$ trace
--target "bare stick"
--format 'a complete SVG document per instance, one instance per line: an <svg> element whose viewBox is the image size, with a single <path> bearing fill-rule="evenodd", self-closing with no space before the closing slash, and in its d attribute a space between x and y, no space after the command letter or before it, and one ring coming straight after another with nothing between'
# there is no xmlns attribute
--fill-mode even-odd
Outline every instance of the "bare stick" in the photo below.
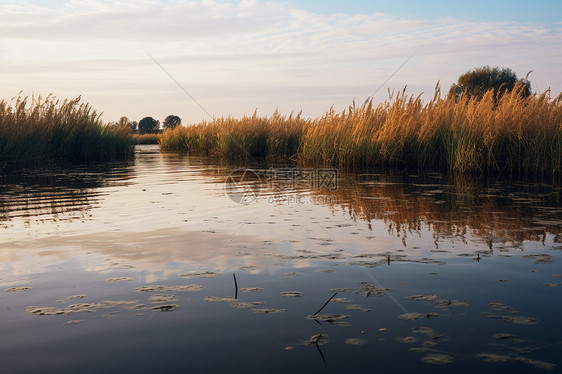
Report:
<svg viewBox="0 0 562 374"><path fill-rule="evenodd" d="M317 315L325 306L326 308L326 306L337 294L337 292L335 292L334 295L331 296L318 311L317 311L312 315Z"/></svg>

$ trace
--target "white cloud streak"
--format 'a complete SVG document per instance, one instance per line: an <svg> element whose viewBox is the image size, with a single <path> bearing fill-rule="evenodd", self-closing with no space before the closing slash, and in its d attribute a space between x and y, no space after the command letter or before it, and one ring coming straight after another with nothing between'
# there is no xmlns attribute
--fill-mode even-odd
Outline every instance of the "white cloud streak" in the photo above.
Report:
<svg viewBox="0 0 562 374"><path fill-rule="evenodd" d="M189 122L201 120L205 116L146 55L147 50L211 112L217 115L251 113L257 106L264 114L278 108L285 112L304 110L306 115L317 115L334 104L343 108L355 98L362 101L410 55L416 55L389 83L389 87L400 88L408 84L412 93L430 92L439 78L446 87L467 69L486 64L512 67L521 77L534 68L531 80L540 90L551 86L556 95L562 87L558 66L562 66L562 29L529 23L507 22L478 22L447 18L431 19L407 19L378 13L351 15L321 15L272 3L249 1L222 3L211 1L102 1L72 0L59 7L49 8L30 2L7 1L0 5L0 59L2 79L1 97L10 97L22 89L27 93L54 93L60 97L81 94L97 108L105 111L104 119L111 121L124 114L136 119L146 115L162 117L174 112ZM382 92L375 99L383 99L386 93Z"/></svg>

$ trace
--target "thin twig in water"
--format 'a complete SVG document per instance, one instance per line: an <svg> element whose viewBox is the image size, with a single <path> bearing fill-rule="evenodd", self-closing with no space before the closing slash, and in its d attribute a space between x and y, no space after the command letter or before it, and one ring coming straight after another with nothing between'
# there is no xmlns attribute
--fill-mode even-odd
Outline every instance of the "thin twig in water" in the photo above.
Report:
<svg viewBox="0 0 562 374"><path fill-rule="evenodd" d="M236 276L233 272L234 283L235 285L235 299L237 299L238 290L238 286Z"/></svg>
<svg viewBox="0 0 562 374"><path fill-rule="evenodd" d="M337 292L335 292L323 305L320 309L313 314L313 315L317 315L325 306L326 308L326 306L337 294Z"/></svg>
<svg viewBox="0 0 562 374"><path fill-rule="evenodd" d="M326 360L322 352L318 343L317 342L315 343L314 344L318 350L318 352L319 352L324 363L326 363Z"/></svg>

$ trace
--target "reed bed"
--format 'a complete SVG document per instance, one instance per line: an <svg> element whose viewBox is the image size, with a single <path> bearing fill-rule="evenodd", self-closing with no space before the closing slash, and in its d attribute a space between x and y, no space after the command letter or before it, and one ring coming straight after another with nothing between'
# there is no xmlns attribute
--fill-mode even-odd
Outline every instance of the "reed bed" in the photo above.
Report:
<svg viewBox="0 0 562 374"><path fill-rule="evenodd" d="M47 162L64 162L105 161L132 157L133 138L123 132L103 125L99 115L86 103L80 103L80 98L61 101L50 94L46 99L38 98L18 97L9 101L1 100L0 105L0 167L43 164Z"/></svg>
<svg viewBox="0 0 562 374"><path fill-rule="evenodd" d="M562 99L551 99L548 92L523 97L518 88L499 97L489 90L482 98L464 96L459 99L449 94L442 98L438 84L433 99L426 103L420 97L406 96L405 91L390 93L387 100L377 105L370 100L359 106L353 105L339 113L332 109L317 119L305 119L298 115L283 116L276 112L270 117L261 117L256 114L236 119L230 117L165 131L159 140L163 150L186 150L190 153L219 155L224 157L245 159L259 157L274 159L291 158L307 164L355 168L388 167L446 170L461 173L506 174L513 175L561 175L562 159Z"/></svg>
<svg viewBox="0 0 562 374"><path fill-rule="evenodd" d="M159 142L159 138L160 138L159 134L141 134L143 135L137 134L133 134L133 139L135 144L158 144Z"/></svg>

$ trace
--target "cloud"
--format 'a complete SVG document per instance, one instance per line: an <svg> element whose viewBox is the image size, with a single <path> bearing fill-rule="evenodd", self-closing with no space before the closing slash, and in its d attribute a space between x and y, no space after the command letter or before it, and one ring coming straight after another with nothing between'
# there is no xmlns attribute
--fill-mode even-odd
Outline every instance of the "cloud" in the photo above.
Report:
<svg viewBox="0 0 562 374"><path fill-rule="evenodd" d="M544 90L550 85L556 92L562 88L562 78L558 77L557 68L562 62L559 41L562 37L562 29L531 23L470 21L450 18L412 19L379 13L350 15L342 14L322 15L271 2L244 1L228 3L212 1L100 1L72 0L50 8L31 1L22 2L8 1L0 5L0 60L5 75L0 93L5 97L11 97L21 89L34 92L53 91L60 96L80 93L100 105L110 119L118 118L124 111L135 118L149 107L155 116L164 116L174 110L172 106L186 99L178 88L147 55L147 50L181 83L217 115L250 112L258 105L268 111L277 107L297 110L304 109L306 114L317 115L334 103L343 106L355 98L362 100L384 81L410 56L415 55L389 83L390 87L399 88L407 84L413 89L430 92L439 78L446 87L467 69L486 64L512 67L520 76L534 68L531 80ZM189 121L199 120L202 114L185 108L183 116ZM118 101L115 93L132 93L136 99L132 101L125 95ZM375 98L384 99L385 88Z"/></svg>

